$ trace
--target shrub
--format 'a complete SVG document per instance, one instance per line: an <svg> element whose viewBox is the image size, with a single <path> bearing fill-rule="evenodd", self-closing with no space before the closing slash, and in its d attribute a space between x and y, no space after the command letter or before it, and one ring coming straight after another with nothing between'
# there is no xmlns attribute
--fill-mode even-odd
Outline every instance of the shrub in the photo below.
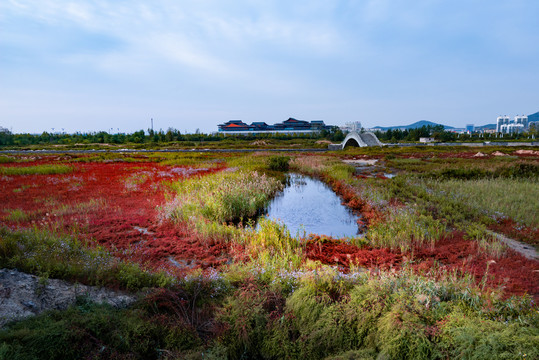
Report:
<svg viewBox="0 0 539 360"><path fill-rule="evenodd" d="M270 170L276 171L280 171L284 172L288 171L289 167L290 157L284 156L272 156L268 158L267 163Z"/></svg>
<svg viewBox="0 0 539 360"><path fill-rule="evenodd" d="M530 163L518 163L512 166L500 168L495 171L494 175L498 177L509 178L535 178L535 179L539 178L539 165Z"/></svg>
<svg viewBox="0 0 539 360"><path fill-rule="evenodd" d="M494 321L480 317L476 314L465 313L459 309L455 309L441 324L441 333L439 346L446 358L489 359L534 359L539 358L539 349L537 345L539 338L539 327L523 322L513 322L505 323L501 321Z"/></svg>
<svg viewBox="0 0 539 360"><path fill-rule="evenodd" d="M108 305L98 305L79 299L78 304L64 311L54 310L12 325L5 330L0 332L0 355L2 359L75 359L98 358L159 358L159 349L165 347L161 339L165 339L167 331L160 327L158 323L153 323L144 318L144 314L138 310L117 310Z"/></svg>

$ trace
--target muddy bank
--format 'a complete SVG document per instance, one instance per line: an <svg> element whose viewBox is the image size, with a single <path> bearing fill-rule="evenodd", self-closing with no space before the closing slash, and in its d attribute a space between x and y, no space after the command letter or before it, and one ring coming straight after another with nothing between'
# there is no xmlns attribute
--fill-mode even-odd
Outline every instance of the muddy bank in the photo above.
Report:
<svg viewBox="0 0 539 360"><path fill-rule="evenodd" d="M43 279L12 269L0 269L0 328L4 327L10 321L23 319L52 309L63 310L74 304L78 296L86 296L91 302L106 303L118 308L128 306L136 300L135 296L118 291L92 286L77 284L72 284L62 280L50 279Z"/></svg>

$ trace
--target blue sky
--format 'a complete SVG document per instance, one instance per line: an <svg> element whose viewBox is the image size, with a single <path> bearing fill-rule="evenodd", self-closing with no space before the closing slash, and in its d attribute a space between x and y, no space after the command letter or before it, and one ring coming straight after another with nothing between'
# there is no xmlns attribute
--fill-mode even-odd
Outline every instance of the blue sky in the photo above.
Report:
<svg viewBox="0 0 539 360"><path fill-rule="evenodd" d="M423 119L458 127L471 123L478 125L493 123L498 115L531 114L539 110L539 0L367 0L363 1L301 0L276 1L250 0L154 0L150 1L128 0L53 0L3 0L0 4L0 126L19 132L66 131L114 131L129 132L149 128L152 117L155 129L172 127L184 132L216 132L217 125L231 119L276 123L291 117L308 120L322 119L329 124L341 125L350 121L360 121L366 127L408 124Z"/></svg>

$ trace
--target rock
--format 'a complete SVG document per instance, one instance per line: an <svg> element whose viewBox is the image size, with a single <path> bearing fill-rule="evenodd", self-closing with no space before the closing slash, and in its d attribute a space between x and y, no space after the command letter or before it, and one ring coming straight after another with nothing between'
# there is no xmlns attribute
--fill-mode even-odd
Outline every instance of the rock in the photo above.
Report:
<svg viewBox="0 0 539 360"><path fill-rule="evenodd" d="M74 304L78 296L87 296L91 302L107 303L115 307L126 307L135 301L137 297L121 292L99 287L74 284L62 280L52 279L44 279L15 270L7 269L0 269L0 328L4 327L6 323L38 314L47 310L55 309L62 310Z"/></svg>
<svg viewBox="0 0 539 360"><path fill-rule="evenodd" d="M494 156L508 156L508 155L502 152L498 151L494 152L491 154Z"/></svg>

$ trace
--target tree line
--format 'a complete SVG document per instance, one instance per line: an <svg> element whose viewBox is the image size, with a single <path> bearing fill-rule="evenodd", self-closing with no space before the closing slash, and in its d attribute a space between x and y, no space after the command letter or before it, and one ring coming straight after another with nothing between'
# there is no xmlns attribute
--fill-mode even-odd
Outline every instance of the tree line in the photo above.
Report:
<svg viewBox="0 0 539 360"><path fill-rule="evenodd" d="M539 134L538 128L534 126L530 126L530 129L526 132L522 133L508 134L484 133L474 132L470 134L464 133L461 134L445 130L443 125L425 125L421 127L412 129L389 129L384 132L378 130L374 132L380 141L390 143L405 142L403 141L417 142L422 137L429 137L433 138L437 141L446 142L484 140L501 140L513 140L533 138L537 138Z"/></svg>
<svg viewBox="0 0 539 360"><path fill-rule="evenodd" d="M130 143L139 144L158 144L174 142L199 142L208 141L241 140L272 139L280 140L301 139L325 139L336 142L344 140L345 135L337 126L329 130L323 130L319 132L306 134L276 134L272 133L262 134L255 134L235 135L220 133L206 134L198 132L182 134L178 129L170 128L165 131L162 130L156 131L149 129L147 131L141 130L129 134L123 133L110 133L105 131L85 133L54 133L44 132L41 134L17 133L12 133L8 130L0 127L0 146L54 145L94 144L92 143L105 144L126 144Z"/></svg>
<svg viewBox="0 0 539 360"><path fill-rule="evenodd" d="M328 130L325 129L319 132L306 134L297 134L271 133L236 135L220 133L207 134L198 132L182 134L179 130L172 128L156 131L149 129L147 131L141 130L131 133L110 133L105 131L85 133L55 133L43 132L42 134L12 133L7 129L0 127L0 146L58 145L93 144L161 144L175 142L198 142L211 141L215 142L224 141L268 139L282 140L301 139L325 139L336 143L344 140L346 133L336 126ZM438 141L445 142L483 140L514 140L534 138L539 138L539 127L531 126L528 132L508 135L485 133L459 134L445 130L442 125L433 126L429 125L413 129L389 129L384 132L378 130L374 132L380 141L387 143L408 142L417 142L422 137L431 137Z"/></svg>

